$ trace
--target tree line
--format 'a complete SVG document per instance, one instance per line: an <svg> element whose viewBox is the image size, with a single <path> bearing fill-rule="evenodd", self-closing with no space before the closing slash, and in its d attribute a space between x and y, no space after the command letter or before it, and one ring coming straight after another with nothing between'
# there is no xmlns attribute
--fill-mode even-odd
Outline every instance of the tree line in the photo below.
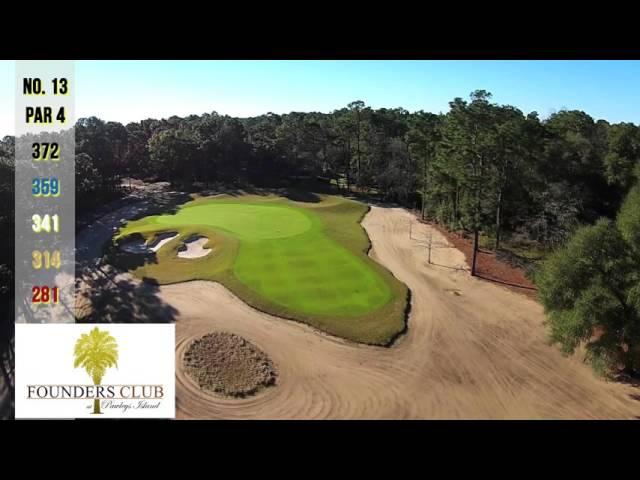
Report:
<svg viewBox="0 0 640 480"><path fill-rule="evenodd" d="M0 278L0 368L1 384L5 385L5 392L0 391L0 420L12 415L13 407L13 390L15 378L14 366L15 362L14 327L14 316L13 312L14 290L13 268L14 263L14 173L15 142L13 137L8 136L0 140Z"/></svg>
<svg viewBox="0 0 640 480"><path fill-rule="evenodd" d="M640 129L632 123L611 124L580 111L558 111L542 121L536 112L525 114L514 106L493 104L490 93L478 89L468 99L454 98L446 114L369 107L359 100L331 113L297 112L281 115L271 113L251 118L235 118L214 113L156 120L152 118L124 126L116 122L105 122L93 116L76 122L78 195L83 207L98 203L117 191L120 177L127 176L170 181L181 189L216 184L266 186L293 184L302 177L312 177L329 181L339 190L371 194L421 210L422 215L455 230L488 235L499 249L502 238L516 234L551 249L563 243L578 224L595 222L600 216L613 217L637 175L637 160L640 155Z"/></svg>

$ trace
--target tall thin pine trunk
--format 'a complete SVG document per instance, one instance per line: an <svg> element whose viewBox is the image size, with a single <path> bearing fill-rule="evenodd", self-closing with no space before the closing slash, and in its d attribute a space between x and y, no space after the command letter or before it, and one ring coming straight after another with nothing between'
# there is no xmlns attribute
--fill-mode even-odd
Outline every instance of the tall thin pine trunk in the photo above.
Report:
<svg viewBox="0 0 640 480"><path fill-rule="evenodd" d="M473 254L472 259L471 275L474 276L476 275L476 267L478 248L479 236L479 232L477 228L474 228Z"/></svg>
<svg viewBox="0 0 640 480"><path fill-rule="evenodd" d="M480 211L480 206L481 186L480 181L482 169L482 156L479 159L479 166L474 163L475 196L474 217L474 224L473 228L474 232L473 251L471 273L472 277L476 275L477 256L479 248Z"/></svg>
<svg viewBox="0 0 640 480"><path fill-rule="evenodd" d="M496 230L495 249L497 252L500 248L501 232L501 224L502 196L502 188L500 188L498 194L497 206L496 211Z"/></svg>
<svg viewBox="0 0 640 480"><path fill-rule="evenodd" d="M423 165L423 182L422 205L422 210L421 214L424 221L426 217L426 205L427 183L427 155L425 150Z"/></svg>
<svg viewBox="0 0 640 480"><path fill-rule="evenodd" d="M359 187L361 184L361 165L360 142L360 112L361 111L357 110L357 178L356 180Z"/></svg>
<svg viewBox="0 0 640 480"><path fill-rule="evenodd" d="M507 184L508 161L506 156L504 143L502 143L502 162L498 186L496 213L496 232L495 249L497 252L500 248L502 215L503 199L503 193Z"/></svg>
<svg viewBox="0 0 640 480"><path fill-rule="evenodd" d="M459 185L456 181L456 187L453 205L453 217L452 226L455 230L458 226L458 216L459 210L460 194L460 190Z"/></svg>

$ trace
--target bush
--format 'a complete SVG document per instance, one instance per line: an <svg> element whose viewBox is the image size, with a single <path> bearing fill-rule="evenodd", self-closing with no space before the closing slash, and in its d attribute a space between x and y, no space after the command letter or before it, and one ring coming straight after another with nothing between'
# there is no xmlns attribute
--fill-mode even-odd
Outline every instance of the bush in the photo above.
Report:
<svg viewBox="0 0 640 480"><path fill-rule="evenodd" d="M553 253L543 264L536 276L542 302L548 315L552 341L559 343L565 353L573 353L581 343L586 345L588 359L596 370L603 373L611 372L621 367L628 373L640 373L640 264L637 253L637 248L640 231L640 190L636 187L628 196L619 214L617 223L603 218L594 225L579 228L565 246Z"/></svg>

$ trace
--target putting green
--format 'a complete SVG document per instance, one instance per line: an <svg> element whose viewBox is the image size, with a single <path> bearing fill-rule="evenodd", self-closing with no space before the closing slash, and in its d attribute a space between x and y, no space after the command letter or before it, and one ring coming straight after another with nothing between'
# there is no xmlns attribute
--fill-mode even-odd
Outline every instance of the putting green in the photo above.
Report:
<svg viewBox="0 0 640 480"><path fill-rule="evenodd" d="M279 198L248 197L239 199L199 199L184 205L174 214L156 215L129 222L115 237L116 241L133 234L142 234L149 242L160 232L177 231L182 239L193 233L207 235L213 254L201 259L190 260L178 259L176 253L182 243L178 238L164 245L157 254L157 262L133 268L135 274L153 278L162 283L199 279L220 281L249 303L269 312L310 323L329 332L367 343L383 343L404 327L404 317L398 323L401 302L397 298L403 286L365 254L368 240L357 222L366 210L364 205L334 197L309 207ZM366 326L368 317L374 334L352 334ZM391 319L383 319L391 313Z"/></svg>
<svg viewBox="0 0 640 480"><path fill-rule="evenodd" d="M332 240L322 235L309 234L275 241L252 242L241 245L234 269L234 273L240 281L265 297L282 306L305 313L328 315L361 315L381 306L391 299L391 290L372 268Z"/></svg>
<svg viewBox="0 0 640 480"><path fill-rule="evenodd" d="M312 227L312 223L306 215L292 208L284 206L270 206L249 204L217 203L212 203L203 205L187 206L179 210L176 215L163 215L152 218L155 223L171 227L185 225L202 225L219 228L236 236L243 240L257 240L283 238L301 234Z"/></svg>

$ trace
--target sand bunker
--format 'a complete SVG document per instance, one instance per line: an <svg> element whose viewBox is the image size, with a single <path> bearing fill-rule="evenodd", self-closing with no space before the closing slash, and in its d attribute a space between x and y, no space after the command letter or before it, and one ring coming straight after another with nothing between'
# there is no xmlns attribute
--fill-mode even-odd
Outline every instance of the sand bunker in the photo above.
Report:
<svg viewBox="0 0 640 480"><path fill-rule="evenodd" d="M187 349L183 358L183 363L186 373L193 378L204 391L235 397L242 397L253 394L265 387L275 384L276 376L276 371L272 362L265 353L240 336L228 333L215 332L207 334L193 341Z"/></svg>
<svg viewBox="0 0 640 480"><path fill-rule="evenodd" d="M167 243L179 236L179 234L175 232L165 232L157 235L152 242L148 244L141 240L134 240L123 243L120 248L125 252L137 254L142 254L155 253Z"/></svg>
<svg viewBox="0 0 640 480"><path fill-rule="evenodd" d="M178 257L183 258L191 259L200 258L205 256L211 253L211 249L207 248L205 250L204 245L210 240L206 237L202 236L197 236L189 239L185 241L183 245L180 249L178 253Z"/></svg>

